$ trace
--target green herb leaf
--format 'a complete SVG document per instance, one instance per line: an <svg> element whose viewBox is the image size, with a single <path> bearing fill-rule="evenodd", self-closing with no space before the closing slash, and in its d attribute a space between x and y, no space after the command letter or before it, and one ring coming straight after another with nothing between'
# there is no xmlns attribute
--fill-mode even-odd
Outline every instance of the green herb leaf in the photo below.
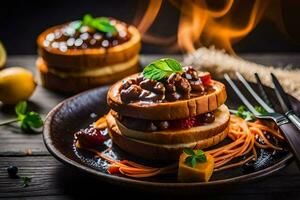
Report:
<svg viewBox="0 0 300 200"><path fill-rule="evenodd" d="M43 126L43 121L39 115L38 113L32 111L30 112L26 115L26 116L23 121L23 123L27 124L31 127L36 128L41 128L39 127Z"/></svg>
<svg viewBox="0 0 300 200"><path fill-rule="evenodd" d="M106 33L110 33L115 34L117 31L116 27L110 23L110 19L105 17L93 18L93 16L89 14L85 14L83 18L82 23L80 26L85 25L95 29L102 32Z"/></svg>
<svg viewBox="0 0 300 200"><path fill-rule="evenodd" d="M204 151L200 149L199 148L196 152L197 157L198 156L200 156L204 155Z"/></svg>
<svg viewBox="0 0 300 200"><path fill-rule="evenodd" d="M244 105L242 105L238 107L237 113L235 113L235 115L244 119L247 121L252 121L256 119L254 115L249 111L247 109ZM255 106L256 111L262 114L267 114L267 112L263 107L259 106Z"/></svg>
<svg viewBox="0 0 300 200"><path fill-rule="evenodd" d="M183 150L184 152L185 153L188 155L195 155L194 151L191 149L186 148Z"/></svg>
<svg viewBox="0 0 300 200"><path fill-rule="evenodd" d="M268 113L263 107L259 106L255 106L255 110L260 113L263 114L267 114Z"/></svg>
<svg viewBox="0 0 300 200"><path fill-rule="evenodd" d="M93 20L93 18L91 14L85 14L83 18L82 23L85 25L89 25Z"/></svg>
<svg viewBox="0 0 300 200"><path fill-rule="evenodd" d="M183 71L181 64L177 61L173 59L167 58L163 58L165 59L160 59L151 63L145 67L143 71L143 75L147 78L155 80L160 80L171 75L173 73L182 73Z"/></svg>
<svg viewBox="0 0 300 200"><path fill-rule="evenodd" d="M194 169L196 166L197 161L195 156L192 156L191 163L191 165Z"/></svg>
<svg viewBox="0 0 300 200"><path fill-rule="evenodd" d="M17 104L15 108L15 113L16 111L18 121L20 121L21 125L21 129L25 131L31 131L33 127L34 128L39 128L43 126L43 121L39 115L38 113L32 111L28 112L27 109L27 102L23 101Z"/></svg>
<svg viewBox="0 0 300 200"><path fill-rule="evenodd" d="M27 187L31 181L33 179L31 177L23 176L21 177L22 185L23 187Z"/></svg>
<svg viewBox="0 0 300 200"><path fill-rule="evenodd" d="M39 115L38 113L32 111L28 113L27 113L24 118L25 119L21 120L21 129L28 132L28 131L32 131L33 128L39 128L43 126L43 121Z"/></svg>
<svg viewBox="0 0 300 200"><path fill-rule="evenodd" d="M23 131L28 132L33 132L35 131L34 128L39 128L43 126L43 121L39 114L35 112L31 111L29 113L27 108L28 106L26 101L20 101L15 107L15 112L17 116L15 119L8 120L3 122L0 122L0 126L13 123L16 122L20 122L20 126Z"/></svg>
<svg viewBox="0 0 300 200"><path fill-rule="evenodd" d="M25 115L26 111L27 113L27 106L28 108L27 103L26 101L22 101L18 103L15 107L15 113L18 115Z"/></svg>
<svg viewBox="0 0 300 200"><path fill-rule="evenodd" d="M192 161L193 157L192 156L188 156L185 160L185 164L192 166L190 165L192 165Z"/></svg>
<svg viewBox="0 0 300 200"><path fill-rule="evenodd" d="M255 120L255 116L249 111L247 110L245 106L241 105L242 106L239 106L236 114L235 115L244 119L247 121L251 121Z"/></svg>
<svg viewBox="0 0 300 200"><path fill-rule="evenodd" d="M191 156L186 157L186 158L184 162L189 166L190 166L194 168L196 166L197 162L202 163L207 161L206 155L205 155L204 151L200 150L197 150L196 153L191 149L184 149L184 153Z"/></svg>

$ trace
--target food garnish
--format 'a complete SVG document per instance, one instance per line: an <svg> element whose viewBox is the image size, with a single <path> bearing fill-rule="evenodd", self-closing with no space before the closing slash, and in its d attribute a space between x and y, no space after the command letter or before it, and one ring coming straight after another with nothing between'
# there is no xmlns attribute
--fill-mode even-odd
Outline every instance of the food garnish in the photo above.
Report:
<svg viewBox="0 0 300 200"><path fill-rule="evenodd" d="M17 178L18 176L17 175L18 171L18 167L16 166L9 166L7 169L7 170L9 177L13 178Z"/></svg>
<svg viewBox="0 0 300 200"><path fill-rule="evenodd" d="M78 30L83 26L88 26L97 30L98 31L105 33L109 33L114 34L118 31L117 30L115 26L111 24L109 18L105 17L101 17L95 18L90 14L85 14L87 15L84 15L83 19L78 21L72 22L71 25L74 29Z"/></svg>
<svg viewBox="0 0 300 200"><path fill-rule="evenodd" d="M23 188L24 187L27 187L31 181L32 179L31 177L25 176L18 176L18 167L16 166L11 165L11 167L10 165L7 169L7 172L10 178L16 179L20 179L22 183Z"/></svg>
<svg viewBox="0 0 300 200"><path fill-rule="evenodd" d="M17 102L27 100L31 96L34 91L36 87L36 84L32 73L24 68L18 67L9 67L11 68L7 68L0 71L0 101L5 104L16 104Z"/></svg>
<svg viewBox="0 0 300 200"><path fill-rule="evenodd" d="M188 149L184 149L184 153L180 155L179 161L178 176L178 180L181 182L205 182L209 181L214 169L214 158L210 155L206 153L199 149L197 150Z"/></svg>
<svg viewBox="0 0 300 200"><path fill-rule="evenodd" d="M185 159L184 163L194 168L195 168L197 163L203 163L207 161L206 155L203 153L205 152L200 149L199 149L195 151L191 149L184 149L184 151L183 152L188 155Z"/></svg>
<svg viewBox="0 0 300 200"><path fill-rule="evenodd" d="M27 176L24 176L20 177L22 182L22 186L25 187L27 187L31 181L32 179L32 178Z"/></svg>
<svg viewBox="0 0 300 200"><path fill-rule="evenodd" d="M0 69L3 68L6 62L7 56L5 48L1 41L0 42Z"/></svg>
<svg viewBox="0 0 300 200"><path fill-rule="evenodd" d="M26 101L20 101L15 107L15 112L17 116L16 118L11 120L0 123L0 126L16 122L20 122L20 126L23 131L28 132L34 132L36 128L37 129L43 126L43 121L39 114L36 112L32 111L28 111L28 106Z"/></svg>
<svg viewBox="0 0 300 200"><path fill-rule="evenodd" d="M279 140L283 141L284 139L279 130L269 125L265 124L261 121L257 120L253 122L247 121L235 115L231 115L228 137L233 141L228 144L218 148L207 151L207 153L211 154L215 159L215 171L218 171L242 165L252 160L253 159L257 160L257 152L256 148L261 148L277 150L281 150L283 148L271 143L266 134ZM245 156L245 159L236 163L227 164L234 159L234 158Z"/></svg>
<svg viewBox="0 0 300 200"><path fill-rule="evenodd" d="M255 106L255 110L260 113L262 114L266 114L267 112L263 107L259 106Z"/></svg>
<svg viewBox="0 0 300 200"><path fill-rule="evenodd" d="M170 102L184 99L188 99L199 96L207 94L214 91L214 89L211 84L212 83L210 73L206 72L200 73L192 67L188 66L182 67L180 63L173 59L165 58L153 62L144 68L143 73L135 78L130 78L126 80L123 80L122 84L119 89L121 99L123 103L128 103L136 101L155 102Z"/></svg>
<svg viewBox="0 0 300 200"><path fill-rule="evenodd" d="M200 150L184 149L184 159L181 158L179 165L186 167L184 168L194 169L200 164L208 163L205 168L202 166L199 173L199 170L192 173L188 172L180 172L177 178L181 181L189 182L197 180L198 181L207 181L209 180L211 168L215 171L219 171L239 166L257 158L256 148L270 149L277 150L282 150L282 148L271 143L266 135L267 133L270 137L274 137L283 142L284 138L276 128L275 128L258 120L251 122L239 117L235 115L231 115L229 135L228 136L232 141L232 142L221 147L204 152ZM87 150L94 153L101 158L107 161L110 165L107 170L112 174L122 174L126 176L137 178L142 178L149 177L176 172L176 168L177 164L170 165L165 167L151 167L143 165L127 160L123 160L119 161L107 156L106 152L112 150L109 148L102 152L95 148L100 146L103 144L103 140L95 140L89 145L80 145L77 142L75 147ZM244 160L233 163L230 163L234 158L246 156ZM99 123L101 128L103 130L103 123ZM198 176L201 171L202 175ZM102 118L99 122L103 122ZM89 142L89 140L85 140L85 142ZM189 174L183 176L182 174Z"/></svg>
<svg viewBox="0 0 300 200"><path fill-rule="evenodd" d="M167 58L163 58L165 59L160 59L153 62L148 65L144 68L143 73L144 77L149 79L158 81L164 78L168 77L173 73L183 73L183 69L180 63L177 61L173 59Z"/></svg>
<svg viewBox="0 0 300 200"><path fill-rule="evenodd" d="M256 119L254 115L248 110L247 109L244 105L240 105L238 108L237 113L236 111L235 115L244 119L247 121L252 121ZM266 111L263 107L259 106L255 106L256 111L262 114L265 114L266 112Z"/></svg>

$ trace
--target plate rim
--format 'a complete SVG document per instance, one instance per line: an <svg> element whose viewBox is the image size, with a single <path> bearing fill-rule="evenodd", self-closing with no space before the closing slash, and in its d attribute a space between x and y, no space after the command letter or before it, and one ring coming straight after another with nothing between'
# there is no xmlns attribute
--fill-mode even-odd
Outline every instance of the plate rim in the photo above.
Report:
<svg viewBox="0 0 300 200"><path fill-rule="evenodd" d="M95 175L98 179L119 185L124 184L129 184L133 186L140 186L153 187L176 188L189 188L193 187L202 188L206 187L223 185L234 184L244 182L248 182L256 180L269 176L282 169L285 168L292 159L293 155L289 152L281 161L273 165L261 170L252 173L246 174L239 176L226 179L219 180L207 182L194 182L190 183L172 182L157 182L139 179L135 179L126 177L117 176L102 172L92 168L93 167L86 166L69 158L59 151L53 144L51 137L51 127L52 119L62 106L75 99L79 97L96 91L97 90L102 90L110 86L103 86L101 87L95 88L84 91L68 98L64 100L58 104L47 114L44 125L43 132L43 140L46 147L50 154L59 161L70 166L87 173L90 175Z"/></svg>

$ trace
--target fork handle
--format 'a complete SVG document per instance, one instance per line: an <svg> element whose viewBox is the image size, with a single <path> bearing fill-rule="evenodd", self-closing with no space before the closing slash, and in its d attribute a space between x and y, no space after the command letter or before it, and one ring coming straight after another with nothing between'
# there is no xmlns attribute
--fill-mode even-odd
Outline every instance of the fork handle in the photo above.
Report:
<svg viewBox="0 0 300 200"><path fill-rule="evenodd" d="M290 122L283 124L279 126L279 127L283 134L289 144L291 150L294 156L294 157L299 169L300 169L300 143L299 130Z"/></svg>
<svg viewBox="0 0 300 200"><path fill-rule="evenodd" d="M290 112L286 113L286 115L289 119L298 129L299 131L300 129L300 118L299 120L298 115L297 117L293 111L288 111Z"/></svg>

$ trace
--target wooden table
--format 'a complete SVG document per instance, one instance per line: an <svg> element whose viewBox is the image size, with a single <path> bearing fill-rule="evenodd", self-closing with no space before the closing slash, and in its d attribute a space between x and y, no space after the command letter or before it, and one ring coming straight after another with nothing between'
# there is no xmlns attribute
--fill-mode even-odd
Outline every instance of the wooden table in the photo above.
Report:
<svg viewBox="0 0 300 200"><path fill-rule="evenodd" d="M17 125L0 126L0 198L7 198L26 197L29 199L38 199L42 198L51 199L71 199L95 195L101 198L102 195L116 195L121 196L132 195L132 197L146 197L156 199L169 197L173 198L179 196L172 196L172 194L159 195L154 192L150 194L144 195L143 191L137 191L133 189L111 185L101 182L92 177L65 166L50 155L43 144L42 134L26 134L21 132ZM263 180L236 186L230 186L209 191L204 194L188 198L198 198L233 199L253 199L257 200L262 199L300 199L300 173L295 164L296 163L292 163L281 171ZM66 97L49 91L39 86L30 100L30 107L40 113L45 117L49 110ZM282 65L291 64L300 66L300 57L298 54L290 55L255 55L243 55L245 58L265 64ZM36 56L11 56L8 61L7 66L24 66L34 71L34 65ZM10 165L18 166L19 170L19 175L32 177L32 181L28 187L22 187L19 179L10 179L5 169ZM13 108L0 105L0 119L3 120L13 117ZM145 55L140 59L143 65L154 59L163 56L155 55ZM28 155L29 150L33 153Z"/></svg>

